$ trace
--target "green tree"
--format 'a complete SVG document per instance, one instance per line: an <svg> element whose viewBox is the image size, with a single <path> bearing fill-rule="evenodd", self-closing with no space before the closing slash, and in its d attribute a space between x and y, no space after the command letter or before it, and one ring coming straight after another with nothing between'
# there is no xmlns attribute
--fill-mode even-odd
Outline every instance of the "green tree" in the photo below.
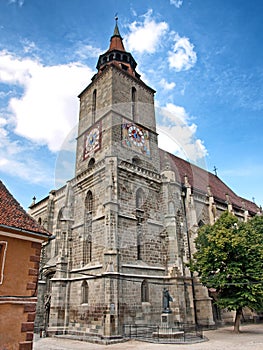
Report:
<svg viewBox="0 0 263 350"><path fill-rule="evenodd" d="M222 308L226 308L229 310L236 310L236 315L234 325L234 331L239 333L240 321L243 307L248 307L253 310L263 310L263 216L257 216L245 223L239 221L232 213L224 212L214 225L205 225L199 229L196 241L196 250L191 263L191 270L197 272L200 279L201 283L207 287L216 289L218 297L217 304Z"/></svg>

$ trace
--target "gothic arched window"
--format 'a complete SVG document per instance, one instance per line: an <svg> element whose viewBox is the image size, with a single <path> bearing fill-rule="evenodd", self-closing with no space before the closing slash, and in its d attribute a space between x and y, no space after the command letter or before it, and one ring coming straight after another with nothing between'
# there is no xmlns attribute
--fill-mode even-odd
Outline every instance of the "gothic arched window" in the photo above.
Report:
<svg viewBox="0 0 263 350"><path fill-rule="evenodd" d="M147 280L143 280L142 284L141 285L141 302L149 302L149 289L148 282Z"/></svg>
<svg viewBox="0 0 263 350"><path fill-rule="evenodd" d="M89 287L87 281L83 281L81 287L81 303L84 304L88 303L89 295Z"/></svg>
<svg viewBox="0 0 263 350"><path fill-rule="evenodd" d="M92 238L90 234L89 234L87 238L84 242L83 247L83 263L84 265L90 262L91 262L92 258Z"/></svg>
<svg viewBox="0 0 263 350"><path fill-rule="evenodd" d="M85 265L92 261L92 224L93 204L93 196L91 191L88 191L85 200L85 205L84 224L84 228L83 249L83 265Z"/></svg>
<svg viewBox="0 0 263 350"><path fill-rule="evenodd" d="M93 207L93 196L91 191L88 191L86 196L85 203L85 208L87 213L92 213Z"/></svg>

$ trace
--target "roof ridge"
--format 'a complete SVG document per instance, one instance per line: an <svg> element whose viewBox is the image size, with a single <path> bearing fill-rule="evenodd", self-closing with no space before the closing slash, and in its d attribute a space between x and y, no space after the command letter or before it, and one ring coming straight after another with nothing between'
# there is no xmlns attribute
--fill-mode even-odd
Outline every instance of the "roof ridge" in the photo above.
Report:
<svg viewBox="0 0 263 350"><path fill-rule="evenodd" d="M0 179L0 226L12 228L16 229L18 228L27 231L48 236L51 236L51 233L48 231L33 218L26 211L14 197Z"/></svg>
<svg viewBox="0 0 263 350"><path fill-rule="evenodd" d="M255 203L236 194L224 181L214 174L207 170L199 166L166 151L161 149L159 149L161 160L165 168L165 162L167 162L167 156L168 154L171 160L169 163L171 170L175 172L178 176L181 183L183 184L185 175L189 178L188 180L191 186L196 189L200 190L207 193L208 191L207 187L209 186L211 190L211 193L214 197L224 201L228 201L227 196L228 195L230 202L234 205L245 209L255 213L259 212L259 207Z"/></svg>

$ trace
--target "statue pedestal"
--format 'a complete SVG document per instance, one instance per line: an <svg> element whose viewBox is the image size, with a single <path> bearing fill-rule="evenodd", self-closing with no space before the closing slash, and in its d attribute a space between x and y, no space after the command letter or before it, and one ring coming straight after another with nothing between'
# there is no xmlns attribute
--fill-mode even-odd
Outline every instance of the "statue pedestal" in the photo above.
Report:
<svg viewBox="0 0 263 350"><path fill-rule="evenodd" d="M163 329L169 328L173 328L174 326L173 314L171 313L162 313L161 316L161 328L165 328Z"/></svg>
<svg viewBox="0 0 263 350"><path fill-rule="evenodd" d="M162 313L161 316L161 325L158 332L154 332L152 337L156 337L166 339L164 338L178 339L183 338L184 334L184 331L180 330L179 329L175 327L173 314L171 312L169 313Z"/></svg>

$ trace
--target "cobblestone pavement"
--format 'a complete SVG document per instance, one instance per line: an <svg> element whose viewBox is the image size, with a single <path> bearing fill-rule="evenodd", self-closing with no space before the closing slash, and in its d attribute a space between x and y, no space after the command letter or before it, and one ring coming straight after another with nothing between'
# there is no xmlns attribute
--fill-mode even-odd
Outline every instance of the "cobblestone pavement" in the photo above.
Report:
<svg viewBox="0 0 263 350"><path fill-rule="evenodd" d="M33 350L111 350L118 350L122 349L129 350L157 350L161 349L172 350L246 350L263 350L263 324L251 324L249 325L242 325L240 334L233 333L233 327L225 327L214 330L204 332L205 337L208 338L208 341L194 344L155 344L133 340L121 343L110 345L102 345L60 338L40 338L35 334Z"/></svg>

